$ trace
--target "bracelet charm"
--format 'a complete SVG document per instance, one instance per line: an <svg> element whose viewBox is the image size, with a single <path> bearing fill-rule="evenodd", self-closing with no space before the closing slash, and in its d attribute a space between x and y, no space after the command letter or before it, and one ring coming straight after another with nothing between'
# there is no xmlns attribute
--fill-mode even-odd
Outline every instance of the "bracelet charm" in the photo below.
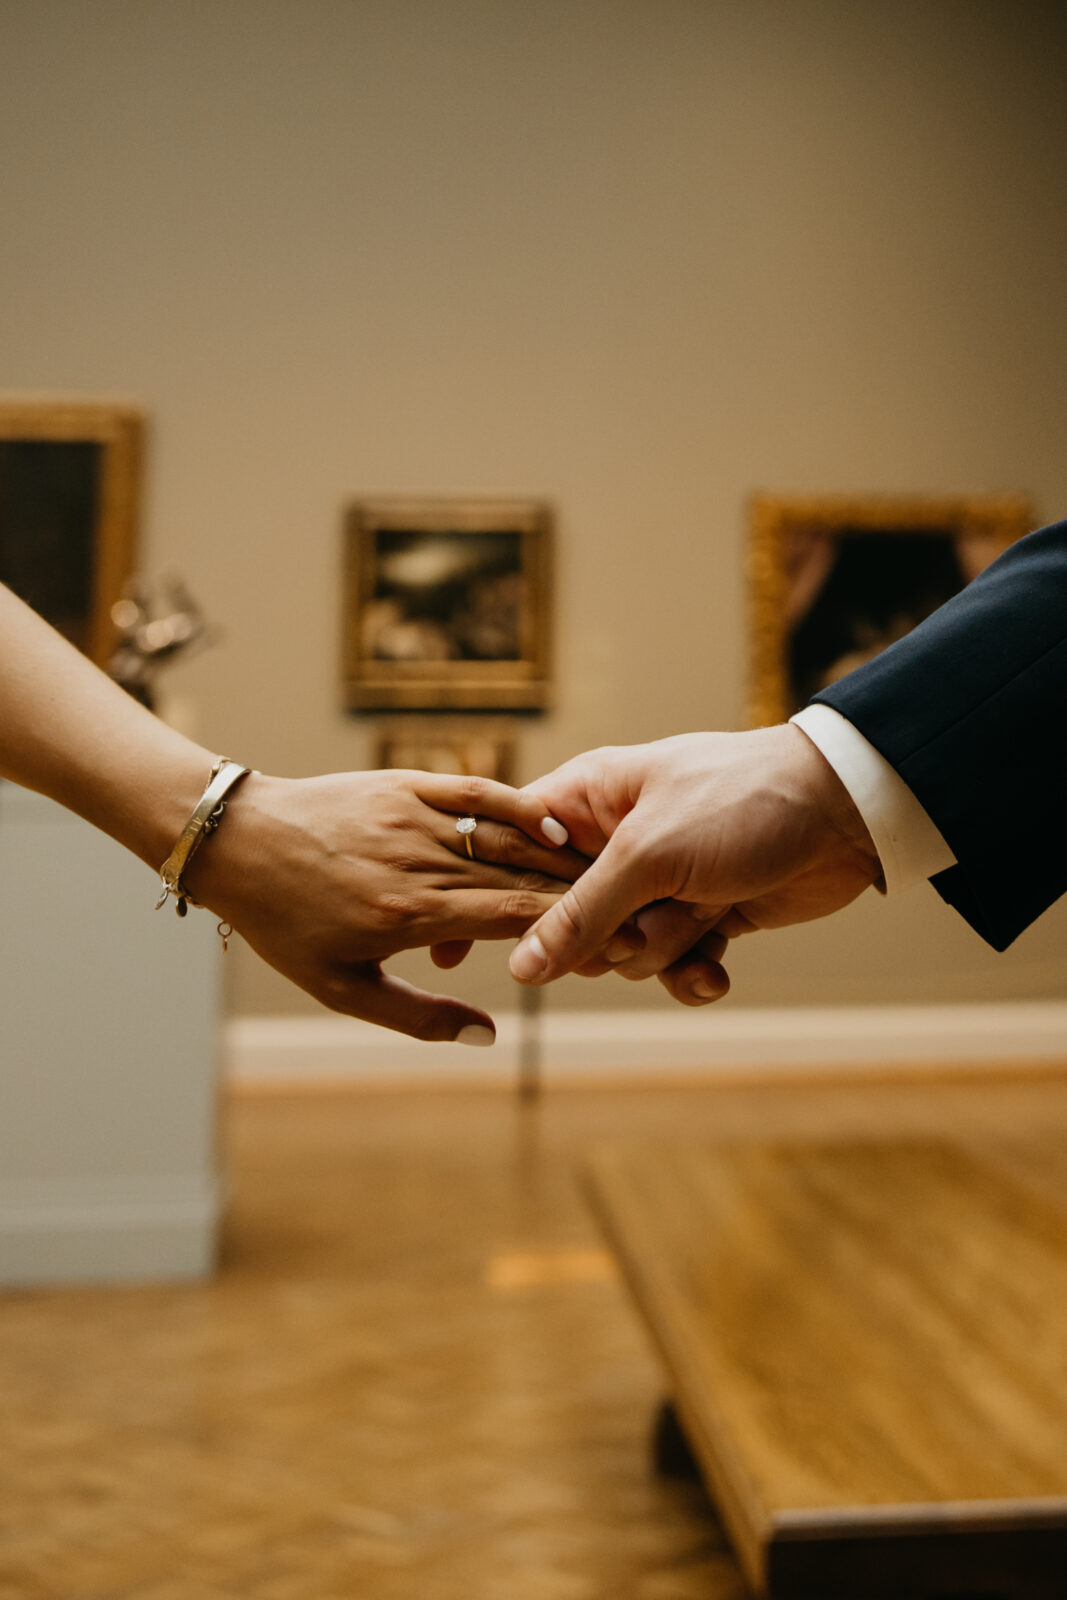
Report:
<svg viewBox="0 0 1067 1600"><path fill-rule="evenodd" d="M185 917L189 904L197 905L182 883L182 875L205 838L217 829L225 810L226 801L233 788L249 773L250 769L221 756L212 768L207 785L183 829L171 853L160 869L162 888L154 908L161 909L169 897L174 897L176 914ZM220 923L220 933L225 950L229 934L222 936Z"/></svg>

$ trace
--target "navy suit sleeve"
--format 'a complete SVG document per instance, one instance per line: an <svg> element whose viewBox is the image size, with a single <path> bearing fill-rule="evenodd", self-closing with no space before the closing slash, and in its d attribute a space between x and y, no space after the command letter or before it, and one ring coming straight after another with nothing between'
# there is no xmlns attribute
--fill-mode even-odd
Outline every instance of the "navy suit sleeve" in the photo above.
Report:
<svg viewBox="0 0 1067 1600"><path fill-rule="evenodd" d="M887 651L814 698L844 714L901 775L951 846L958 864L932 880L939 893L993 946L1002 951L1067 888L1067 522L1061 522L1020 540L953 599Z"/></svg>

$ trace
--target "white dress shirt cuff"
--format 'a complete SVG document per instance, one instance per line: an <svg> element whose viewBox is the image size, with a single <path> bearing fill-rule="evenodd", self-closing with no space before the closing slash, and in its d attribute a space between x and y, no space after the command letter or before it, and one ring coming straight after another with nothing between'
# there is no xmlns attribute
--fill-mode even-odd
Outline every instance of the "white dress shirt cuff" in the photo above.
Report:
<svg viewBox="0 0 1067 1600"><path fill-rule="evenodd" d="M956 864L954 854L927 813L896 771L845 717L826 705L809 705L790 718L823 754L847 790L868 829L882 865L885 894L896 894Z"/></svg>

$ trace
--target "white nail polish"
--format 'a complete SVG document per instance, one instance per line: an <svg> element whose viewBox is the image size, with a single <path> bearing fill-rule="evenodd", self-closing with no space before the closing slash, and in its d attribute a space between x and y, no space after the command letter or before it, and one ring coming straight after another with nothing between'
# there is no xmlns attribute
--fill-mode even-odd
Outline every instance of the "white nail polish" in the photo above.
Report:
<svg viewBox="0 0 1067 1600"><path fill-rule="evenodd" d="M495 1043L496 1036L494 1030L488 1026L476 1024L470 1024L461 1029L455 1038L455 1042L459 1044L476 1047L489 1047Z"/></svg>
<svg viewBox="0 0 1067 1600"><path fill-rule="evenodd" d="M556 819L552 817L546 817L541 824L542 832L549 841L557 845L563 845L568 842L569 836L567 829Z"/></svg>

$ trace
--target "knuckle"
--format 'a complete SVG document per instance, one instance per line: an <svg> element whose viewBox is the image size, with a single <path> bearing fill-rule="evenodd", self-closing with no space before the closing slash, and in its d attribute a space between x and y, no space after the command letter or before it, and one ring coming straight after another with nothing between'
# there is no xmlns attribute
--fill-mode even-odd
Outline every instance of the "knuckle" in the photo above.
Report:
<svg viewBox="0 0 1067 1600"><path fill-rule="evenodd" d="M535 871L527 871L518 875L515 886L517 890L541 895L561 893L568 886L556 880Z"/></svg>
<svg viewBox="0 0 1067 1600"><path fill-rule="evenodd" d="M543 907L534 894L528 891L516 890L506 895L503 905L504 917L526 923L532 922L541 914Z"/></svg>
<svg viewBox="0 0 1067 1600"><path fill-rule="evenodd" d="M460 780L459 791L460 800L465 809L473 813L477 812L486 800L488 789L488 781L478 775L466 775Z"/></svg>
<svg viewBox="0 0 1067 1600"><path fill-rule="evenodd" d="M408 929L419 919L421 907L413 894L400 891L391 891L380 894L375 905L375 916L378 924L383 930L395 932Z"/></svg>
<svg viewBox="0 0 1067 1600"><path fill-rule="evenodd" d="M504 827L499 830L499 837L494 842L495 852L501 864L510 866L519 863L525 852L524 848L527 843L522 835L512 828Z"/></svg>
<svg viewBox="0 0 1067 1600"><path fill-rule="evenodd" d="M383 863L391 876L403 878L407 876L425 870L426 860L409 847L399 847L390 853Z"/></svg>
<svg viewBox="0 0 1067 1600"><path fill-rule="evenodd" d="M544 893L553 885L540 874L532 870L524 871L498 863L507 876L500 880L500 886L503 891L518 894Z"/></svg>
<svg viewBox="0 0 1067 1600"><path fill-rule="evenodd" d="M585 935L585 920L579 898L572 891L557 904L557 913L563 921L565 935L576 941L581 941Z"/></svg>

